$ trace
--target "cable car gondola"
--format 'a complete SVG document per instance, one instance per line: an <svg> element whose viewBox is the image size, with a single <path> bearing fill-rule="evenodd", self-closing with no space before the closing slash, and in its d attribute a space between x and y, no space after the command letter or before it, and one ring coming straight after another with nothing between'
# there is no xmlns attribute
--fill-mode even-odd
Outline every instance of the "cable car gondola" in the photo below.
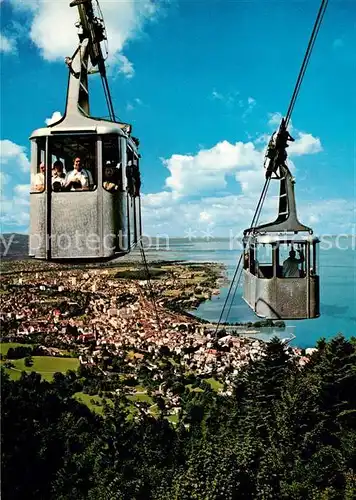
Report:
<svg viewBox="0 0 356 500"><path fill-rule="evenodd" d="M31 136L30 248L29 255L37 259L98 261L111 259L129 252L141 239L140 173L139 166L138 140L131 135L131 125L116 121L106 74L105 61L100 44L106 40L105 27L98 4L93 5L93 0L75 0L69 5L78 7L80 19L78 23L79 46L71 58L66 58L69 74L65 114L58 122L34 131ZM88 75L96 69L100 73L111 120L90 117ZM99 9L99 18L93 8Z"/></svg>
<svg viewBox="0 0 356 500"><path fill-rule="evenodd" d="M312 229L300 223L297 216L293 178L287 164L287 153L288 141L294 141L288 131L288 126L327 6L329 0L322 0L286 115L282 120L278 131L273 134L268 146L265 159L266 179L250 227L244 231L243 249L236 267L216 328L215 334L217 334L225 312L233 287L235 287L224 321L227 321L241 277L244 277L243 292L243 299L259 317L267 319L312 319L320 316L320 286L317 265L318 246L319 240L313 234ZM278 216L273 223L257 225L271 179L277 179L280 183ZM299 255L296 259L296 249Z"/></svg>
<svg viewBox="0 0 356 500"><path fill-rule="evenodd" d="M319 316L319 277L317 273L317 250L319 241L313 234L312 229L300 223L297 216L294 187L294 180L288 167L285 162L287 156L285 150L287 137L291 138L286 129L284 119L276 137L280 138L279 151L275 151L274 155L267 152L267 158L268 162L266 174L267 184L272 179L277 179L280 183L278 217L274 222L252 227L244 231L244 246L243 275L244 279L243 298L259 317L270 319L304 319L315 318ZM300 258L295 258L297 252Z"/></svg>

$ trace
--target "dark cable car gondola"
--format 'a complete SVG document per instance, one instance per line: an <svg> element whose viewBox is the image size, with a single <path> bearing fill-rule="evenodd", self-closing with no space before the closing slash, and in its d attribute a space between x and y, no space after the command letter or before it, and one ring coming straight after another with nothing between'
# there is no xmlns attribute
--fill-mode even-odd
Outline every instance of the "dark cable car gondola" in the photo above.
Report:
<svg viewBox="0 0 356 500"><path fill-rule="evenodd" d="M105 28L99 7L99 18L95 13L92 0L75 0L69 5L78 7L80 18L78 26L79 45L72 58L65 58L69 69L69 76L65 115L53 125L35 131L31 136L30 248L29 255L37 259L56 260L79 260L90 261L111 259L129 252L141 239L140 177L138 145L139 141L131 135L131 125L116 121L106 75L105 62L100 43L106 40ZM96 66L101 76L111 120L90 118L88 76Z"/></svg>
<svg viewBox="0 0 356 500"><path fill-rule="evenodd" d="M266 180L253 217L250 227L244 231L243 250L238 261L216 328L216 335L223 320L225 310L230 299L230 303L224 321L227 321L241 277L244 277L243 298L257 316L267 319L308 319L320 317L320 288L317 270L318 238L314 237L312 229L300 223L297 216L294 188L294 180L286 163L288 142L293 139L287 130L311 54L328 4L328 0L322 0L290 103L285 117L282 121L278 131L273 134L267 149L265 165L266 169ZM278 216L274 222L261 225L258 222L271 179L277 179L280 183ZM296 249L299 253L299 259L295 258ZM234 286L236 286L231 299L230 295Z"/></svg>
<svg viewBox="0 0 356 500"><path fill-rule="evenodd" d="M272 179L277 179L280 183L278 217L274 222L252 227L244 231L244 249L243 272L244 279L243 298L259 317L271 319L300 319L315 318L319 316L319 277L317 273L317 246L319 242L318 238L312 236L313 231L308 227L300 223L297 216L294 188L294 180L285 161L287 156L285 152L286 138L289 137L283 119L277 136L280 140L280 144L270 146L266 156L268 164L266 172L267 183ZM296 259L296 249L300 259Z"/></svg>

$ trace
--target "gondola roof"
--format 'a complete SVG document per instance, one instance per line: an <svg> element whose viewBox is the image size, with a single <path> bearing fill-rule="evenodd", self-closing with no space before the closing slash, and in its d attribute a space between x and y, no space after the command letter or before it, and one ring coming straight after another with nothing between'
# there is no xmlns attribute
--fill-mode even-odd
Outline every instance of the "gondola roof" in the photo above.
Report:
<svg viewBox="0 0 356 500"><path fill-rule="evenodd" d="M32 133L30 139L46 136L59 134L85 133L108 134L116 134L130 139L131 125L124 123L113 122L108 120L96 118L90 118L83 115L79 115L64 117L54 124L47 127L39 128Z"/></svg>

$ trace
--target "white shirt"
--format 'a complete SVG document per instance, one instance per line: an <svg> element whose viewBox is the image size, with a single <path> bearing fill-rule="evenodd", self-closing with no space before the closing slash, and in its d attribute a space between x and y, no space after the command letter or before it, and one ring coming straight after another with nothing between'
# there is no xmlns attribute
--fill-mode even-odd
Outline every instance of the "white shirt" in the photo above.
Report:
<svg viewBox="0 0 356 500"><path fill-rule="evenodd" d="M32 183L32 189L35 190L43 190L44 188L45 182L45 178L44 173L40 172L33 176Z"/></svg>
<svg viewBox="0 0 356 500"><path fill-rule="evenodd" d="M59 182L61 186L63 186L65 182L65 177L63 177L52 175L52 187L55 182Z"/></svg>
<svg viewBox="0 0 356 500"><path fill-rule="evenodd" d="M283 263L283 277L300 277L299 269L298 264L302 262L302 259L298 259L290 257L288 257Z"/></svg>
<svg viewBox="0 0 356 500"><path fill-rule="evenodd" d="M87 169L82 169L78 171L74 169L68 173L66 177L65 182L67 184L71 182L78 182L81 184L82 188L88 188L92 186L93 184L93 179L91 174L90 171L86 170Z"/></svg>

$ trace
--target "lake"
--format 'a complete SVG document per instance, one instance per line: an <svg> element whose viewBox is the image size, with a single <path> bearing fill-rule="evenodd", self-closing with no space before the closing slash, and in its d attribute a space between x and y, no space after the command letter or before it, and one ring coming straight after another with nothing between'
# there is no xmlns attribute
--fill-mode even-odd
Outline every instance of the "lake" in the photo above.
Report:
<svg viewBox="0 0 356 500"><path fill-rule="evenodd" d="M308 320L286 321L287 326L294 327L295 340L293 344L303 347L313 346L320 337L329 338L340 332L349 337L356 334L356 239L354 235L348 237L344 236L339 238L335 237L322 240L319 253L319 268L321 295L320 302L321 316L316 319ZM182 260L202 262L219 262L226 266L229 278L231 281L240 253L237 244L232 244L229 239L215 239L208 241L176 238L165 241L160 241L155 249L146 250L147 256L151 259L158 258L168 260ZM194 314L211 321L218 321L228 291L229 285L221 288L219 296L214 296L211 300L201 304ZM257 321L259 319L246 304L242 298L241 284L238 290L228 318L229 322Z"/></svg>

